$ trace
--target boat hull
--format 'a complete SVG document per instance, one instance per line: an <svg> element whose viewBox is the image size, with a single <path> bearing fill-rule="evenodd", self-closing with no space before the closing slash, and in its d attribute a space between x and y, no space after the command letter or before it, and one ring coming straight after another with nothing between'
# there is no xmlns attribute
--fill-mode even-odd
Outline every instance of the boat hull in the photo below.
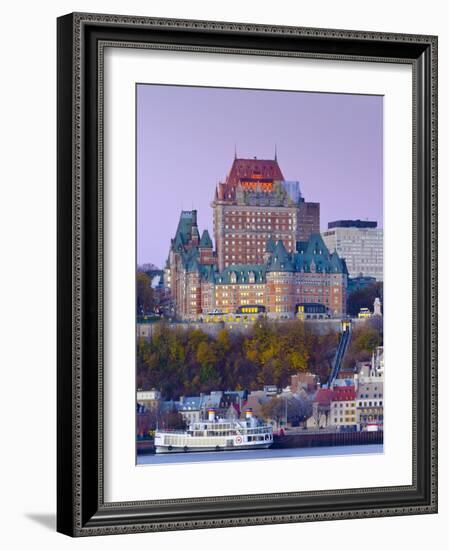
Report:
<svg viewBox="0 0 449 550"><path fill-rule="evenodd" d="M271 440L270 442L258 444L259 445L249 444L244 444L226 447L222 446L206 446L202 447L198 446L194 447L183 446L171 446L171 448L164 446L156 446L155 450L157 455L158 454L191 453L192 452L213 452L230 451L249 450L266 449L270 447L273 443Z"/></svg>

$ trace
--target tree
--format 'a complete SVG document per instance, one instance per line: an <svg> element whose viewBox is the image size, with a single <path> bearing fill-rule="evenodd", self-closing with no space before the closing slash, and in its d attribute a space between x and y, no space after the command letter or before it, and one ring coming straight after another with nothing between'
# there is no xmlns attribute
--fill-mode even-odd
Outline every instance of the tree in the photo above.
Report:
<svg viewBox="0 0 449 550"><path fill-rule="evenodd" d="M142 412L137 413L137 435L140 437L147 437L148 435L152 435L151 431L155 430L161 415L160 407L160 403L156 402L150 407L146 409Z"/></svg>
<svg viewBox="0 0 449 550"><path fill-rule="evenodd" d="M288 421L292 423L292 425L299 425L304 422L311 417L312 413L312 401L310 400L305 392L301 392L299 395L293 396L288 400L287 415Z"/></svg>
<svg viewBox="0 0 449 550"><path fill-rule="evenodd" d="M146 315L152 313L155 305L154 300L154 291L151 285L151 279L146 273L142 272L138 272L136 278L137 310L137 315Z"/></svg>
<svg viewBox="0 0 449 550"><path fill-rule="evenodd" d="M284 396L277 396L270 399L261 405L261 409L263 417L268 420L274 420L279 427L282 421L283 422L287 421L296 426L305 421L312 415L312 403L304 393L299 395Z"/></svg>
<svg viewBox="0 0 449 550"><path fill-rule="evenodd" d="M343 364L344 368L354 368L358 362L369 361L374 350L379 346L383 346L383 326L382 317L373 317L368 319L359 325L354 327L349 347L346 353Z"/></svg>
<svg viewBox="0 0 449 550"><path fill-rule="evenodd" d="M354 291L348 295L347 304L347 311L349 315L356 316L359 312L361 308L367 308L371 311L373 311L373 304L376 297L380 298L380 299L383 304L383 282L376 282L363 288Z"/></svg>
<svg viewBox="0 0 449 550"><path fill-rule="evenodd" d="M267 420L274 420L279 427L281 420L285 419L286 413L287 402L285 397L274 397L262 404L261 408L262 416Z"/></svg>
<svg viewBox="0 0 449 550"><path fill-rule="evenodd" d="M327 378L337 346L339 335L334 329L323 333L313 328L313 324L307 324L299 320L276 323L264 319L255 323L248 332L220 330L213 336L200 329L188 328L178 328L163 321L155 324L150 339L139 338L137 342L137 384L144 389L157 388L166 399L178 399L182 395L194 395L212 390L238 389L252 391L271 384L281 387L288 386L292 374L307 370L323 378ZM348 357L352 354L351 362L367 358L375 347L382 344L382 318L374 317L354 328Z"/></svg>
<svg viewBox="0 0 449 550"><path fill-rule="evenodd" d="M186 423L182 415L174 408L167 411L162 414L159 421L160 425L163 429L182 430L186 430Z"/></svg>

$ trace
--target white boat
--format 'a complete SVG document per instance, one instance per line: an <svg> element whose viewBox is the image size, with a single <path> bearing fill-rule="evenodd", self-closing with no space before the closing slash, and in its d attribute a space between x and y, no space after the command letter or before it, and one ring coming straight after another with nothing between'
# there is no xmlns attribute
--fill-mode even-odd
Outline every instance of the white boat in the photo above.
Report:
<svg viewBox="0 0 449 550"><path fill-rule="evenodd" d="M165 453L186 452L243 450L267 448L273 444L273 436L272 427L266 424L259 423L253 416L250 410L246 411L246 416L244 420L238 420L222 418L217 419L213 410L209 410L208 419L203 421L192 422L186 431L155 430L155 445L156 453Z"/></svg>

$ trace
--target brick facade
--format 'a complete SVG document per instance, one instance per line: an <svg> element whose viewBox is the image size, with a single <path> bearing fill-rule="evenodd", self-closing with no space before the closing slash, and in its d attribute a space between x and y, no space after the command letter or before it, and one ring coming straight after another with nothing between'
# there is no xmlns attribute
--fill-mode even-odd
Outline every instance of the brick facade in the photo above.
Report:
<svg viewBox="0 0 449 550"><path fill-rule="evenodd" d="M329 253L319 233L319 203L304 203L297 182L285 182L276 160L235 159L226 182L218 185L213 202L215 249L207 229L200 237L195 210L182 212L176 233L171 243L164 279L170 293L175 315L179 319L197 319L214 310L234 314L239 306L252 305L265 306L268 317L289 318L295 315L297 305L301 303L324 304L331 316L342 316L346 310L347 269L344 261L335 253Z"/></svg>

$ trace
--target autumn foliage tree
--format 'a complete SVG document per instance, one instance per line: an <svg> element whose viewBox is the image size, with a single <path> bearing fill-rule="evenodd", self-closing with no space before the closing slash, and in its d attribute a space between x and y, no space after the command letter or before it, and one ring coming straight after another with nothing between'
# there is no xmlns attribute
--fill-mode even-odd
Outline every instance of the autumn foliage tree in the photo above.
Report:
<svg viewBox="0 0 449 550"><path fill-rule="evenodd" d="M368 319L359 324L354 326L350 343L343 362L343 367L350 369L356 367L357 362L369 361L375 348L383 345L383 318L377 316Z"/></svg>
<svg viewBox="0 0 449 550"><path fill-rule="evenodd" d="M182 395L195 395L213 390L254 390L270 384L282 387L289 384L291 375L306 370L318 373L324 377L328 375L338 342L338 332L331 330L323 335L299 319L275 324L264 319L255 323L248 332L232 331L223 328L214 336L196 328L177 328L162 322L156 326L150 341L142 339L137 343L137 386L147 389L155 387L161 391L165 398L178 398Z"/></svg>
<svg viewBox="0 0 449 550"><path fill-rule="evenodd" d="M154 291L151 285L151 279L148 274L138 271L136 279L136 288L137 310L138 314L145 315L153 312L154 306Z"/></svg>

